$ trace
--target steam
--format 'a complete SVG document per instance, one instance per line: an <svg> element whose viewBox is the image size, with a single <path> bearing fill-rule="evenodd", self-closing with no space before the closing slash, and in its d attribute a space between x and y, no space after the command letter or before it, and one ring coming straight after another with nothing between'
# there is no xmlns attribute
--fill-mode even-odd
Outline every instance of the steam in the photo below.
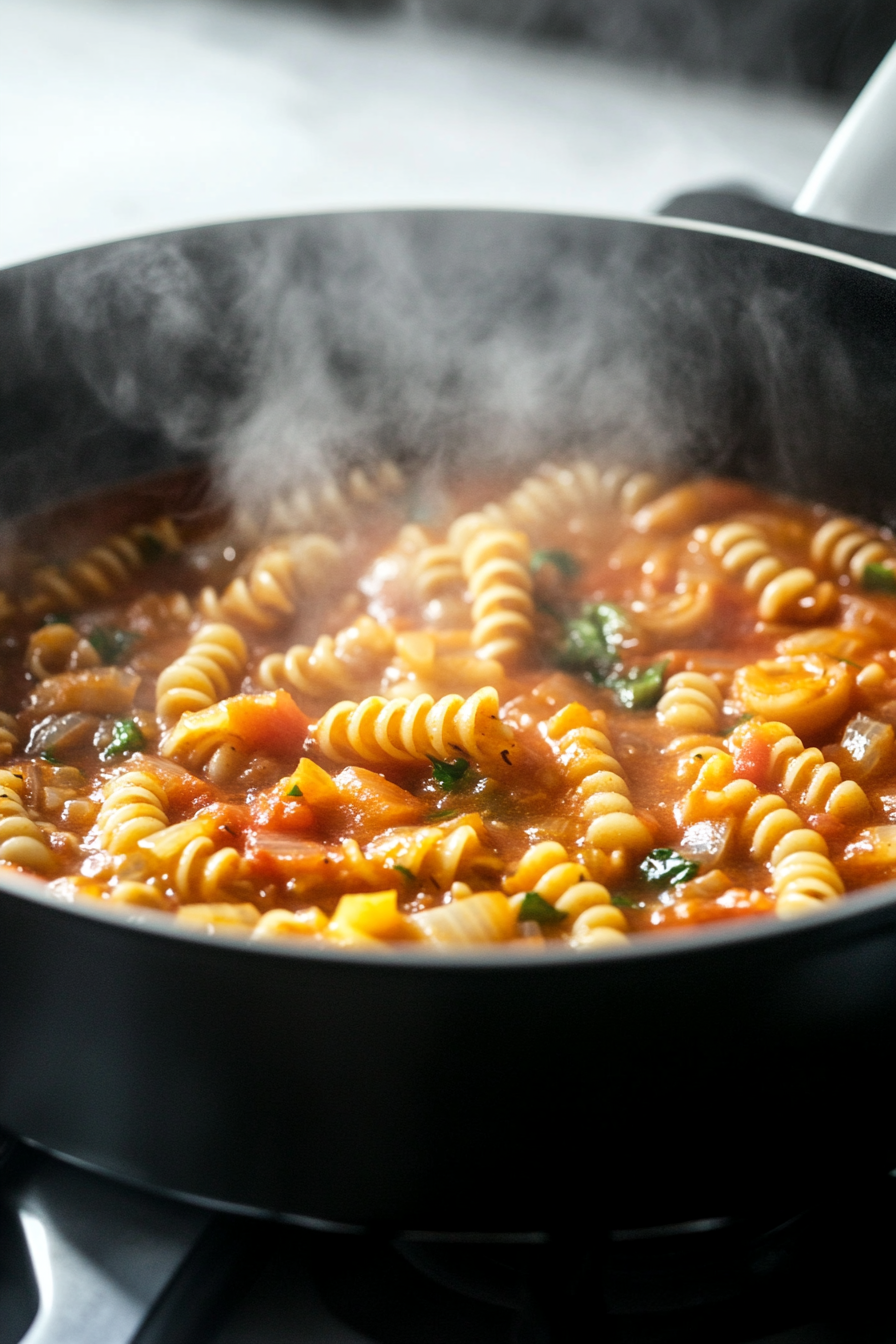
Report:
<svg viewBox="0 0 896 1344"><path fill-rule="evenodd" d="M219 487L246 508L347 467L386 456L421 469L432 483L514 465L522 474L537 458L583 449L614 459L659 466L671 476L700 469L732 473L892 521L886 500L896 501L896 464L882 453L894 418L889 370L889 281L775 249L664 227L543 216L409 213L334 216L223 226L112 245L24 267L0 277L9 323L4 341L15 353L4 404L18 409L10 419L6 450L17 474L16 508L199 456L219 462Z"/></svg>

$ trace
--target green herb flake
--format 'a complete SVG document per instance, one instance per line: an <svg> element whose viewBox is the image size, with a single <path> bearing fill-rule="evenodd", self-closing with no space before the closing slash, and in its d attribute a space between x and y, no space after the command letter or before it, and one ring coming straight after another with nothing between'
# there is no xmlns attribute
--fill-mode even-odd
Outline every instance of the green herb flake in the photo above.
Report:
<svg viewBox="0 0 896 1344"><path fill-rule="evenodd" d="M750 713L743 713L719 735L724 738L727 737L738 727L752 719L754 715Z"/></svg>
<svg viewBox="0 0 896 1344"><path fill-rule="evenodd" d="M424 823L437 823L454 817L459 814L456 809L443 811L436 810L424 817Z"/></svg>
<svg viewBox="0 0 896 1344"><path fill-rule="evenodd" d="M667 886L678 885L693 879L699 871L699 863L689 860L673 849L667 848L657 848L647 855L639 869L645 881L653 884Z"/></svg>
<svg viewBox="0 0 896 1344"><path fill-rule="evenodd" d="M630 668L626 672L606 678L606 685L613 690L620 704L625 708L631 710L643 710L653 707L661 697L667 664L665 660L642 668Z"/></svg>
<svg viewBox="0 0 896 1344"><path fill-rule="evenodd" d="M295 783L286 793L286 797L303 797L302 789Z"/></svg>
<svg viewBox="0 0 896 1344"><path fill-rule="evenodd" d="M87 637L89 642L99 655L104 665L113 665L121 661L139 640L139 635L113 626L108 627L96 626Z"/></svg>
<svg viewBox="0 0 896 1344"><path fill-rule="evenodd" d="M41 753L41 759L48 763L55 765L59 765L60 763L59 758L50 750L46 750Z"/></svg>
<svg viewBox="0 0 896 1344"><path fill-rule="evenodd" d="M432 756L427 756L431 763L435 780L444 791L450 792L458 786L469 769L469 761L460 757L451 762L443 761Z"/></svg>
<svg viewBox="0 0 896 1344"><path fill-rule="evenodd" d="M879 563L869 563L864 568L862 575L862 585L866 590L890 593L896 593L896 574L889 566Z"/></svg>
<svg viewBox="0 0 896 1344"><path fill-rule="evenodd" d="M536 574L547 564L553 565L564 578L575 579L581 571L581 567L577 559L568 550L547 548L536 550L532 555L530 565L531 573Z"/></svg>
<svg viewBox="0 0 896 1344"><path fill-rule="evenodd" d="M624 893L615 893L611 895L611 904L621 908L639 908L641 903Z"/></svg>
<svg viewBox="0 0 896 1344"><path fill-rule="evenodd" d="M128 754L142 749L146 743L144 735L137 723L132 719L117 720L113 727L112 737L109 743L100 754L102 760L107 760L119 755Z"/></svg>
<svg viewBox="0 0 896 1344"><path fill-rule="evenodd" d="M141 531L136 537L136 544L145 563L151 564L161 559L166 553L166 548L159 538L149 531Z"/></svg>
<svg viewBox="0 0 896 1344"><path fill-rule="evenodd" d="M417 875L411 870L405 866L397 863L393 864L393 870L401 874L405 879L415 881L417 880Z"/></svg>
<svg viewBox="0 0 896 1344"><path fill-rule="evenodd" d="M579 616L566 622L566 638L558 653L558 664L567 670L581 673L599 684L604 684L618 663L618 650L634 634L627 612L611 603L601 602L584 604Z"/></svg>
<svg viewBox="0 0 896 1344"><path fill-rule="evenodd" d="M567 917L563 911L558 910L535 891L526 892L518 912L518 922L524 922L533 921L543 925L562 923Z"/></svg>

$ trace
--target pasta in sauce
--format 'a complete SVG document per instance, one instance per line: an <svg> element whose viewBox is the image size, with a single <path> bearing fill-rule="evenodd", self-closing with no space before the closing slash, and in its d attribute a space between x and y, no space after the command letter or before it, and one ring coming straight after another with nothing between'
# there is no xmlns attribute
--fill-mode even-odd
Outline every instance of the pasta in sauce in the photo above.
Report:
<svg viewBox="0 0 896 1344"><path fill-rule="evenodd" d="M239 517L205 535L167 516L123 529L59 564L36 564L0 602L4 639L0 758L0 864L44 878L57 898L166 912L179 924L207 932L362 948L568 945L571 950L619 946L631 937L762 916L793 920L896 875L896 545L887 531L733 481L705 478L667 487L650 473L583 460L543 466L507 492L459 497L423 525L409 518L411 493L393 464L275 503L265 525Z"/></svg>

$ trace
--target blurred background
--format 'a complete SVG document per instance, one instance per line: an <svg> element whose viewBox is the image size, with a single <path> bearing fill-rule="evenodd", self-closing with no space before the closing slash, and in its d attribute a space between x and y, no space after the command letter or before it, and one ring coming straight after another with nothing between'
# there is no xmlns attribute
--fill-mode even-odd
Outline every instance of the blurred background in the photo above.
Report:
<svg viewBox="0 0 896 1344"><path fill-rule="evenodd" d="M624 214L652 211L681 191L738 182L779 205L791 203L846 107L896 37L896 0L335 0L329 5L266 0L0 0L0 266L129 234L225 219L368 206L463 205Z"/></svg>

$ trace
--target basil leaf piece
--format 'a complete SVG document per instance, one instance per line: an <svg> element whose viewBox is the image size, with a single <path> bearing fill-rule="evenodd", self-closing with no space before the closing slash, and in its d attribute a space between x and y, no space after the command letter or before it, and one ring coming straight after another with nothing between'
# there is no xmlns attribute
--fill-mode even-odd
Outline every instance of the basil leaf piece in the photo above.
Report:
<svg viewBox="0 0 896 1344"><path fill-rule="evenodd" d="M145 746L146 742L143 732L135 721L131 719L119 720L114 724L111 741L100 754L102 760L108 760L118 755L127 754L140 750Z"/></svg>
<svg viewBox="0 0 896 1344"><path fill-rule="evenodd" d="M699 863L689 860L673 849L667 848L658 848L649 853L640 866L639 870L645 880L651 884L678 885L694 878L699 871Z"/></svg>
<svg viewBox="0 0 896 1344"><path fill-rule="evenodd" d="M517 918L519 922L533 921L545 925L563 922L567 917L565 913L556 909L537 892L531 891L526 893L519 909Z"/></svg>
<svg viewBox="0 0 896 1344"><path fill-rule="evenodd" d="M530 563L530 571L535 574L547 564L553 565L565 578L572 579L578 576L581 571L581 567L576 557L566 550L560 549L545 548L536 550L532 555Z"/></svg>
<svg viewBox="0 0 896 1344"><path fill-rule="evenodd" d="M114 665L124 658L141 637L135 633L126 631L116 627L96 626L87 637L89 642L99 655L104 665Z"/></svg>
<svg viewBox="0 0 896 1344"><path fill-rule="evenodd" d="M630 668L626 672L608 677L605 684L614 691L618 700L623 707L630 710L641 710L651 708L661 698L665 672L667 664L666 660L642 668Z"/></svg>
<svg viewBox="0 0 896 1344"><path fill-rule="evenodd" d="M879 563L869 563L864 568L862 576L862 585L865 590L892 593L896 593L896 573L886 565Z"/></svg>
<svg viewBox="0 0 896 1344"><path fill-rule="evenodd" d="M584 603L579 616L566 622L566 638L559 651L558 663L567 670L581 673L600 684L604 683L618 662L618 651L624 641L634 633L626 611L611 603Z"/></svg>
<svg viewBox="0 0 896 1344"><path fill-rule="evenodd" d="M400 864L396 863L392 865L393 870L401 874L405 879L412 880L416 880L417 876L413 871Z"/></svg>
<svg viewBox="0 0 896 1344"><path fill-rule="evenodd" d="M443 761L431 756L427 756L432 765L434 778L441 788L448 792L456 788L468 770L470 764L468 760L459 757L452 762Z"/></svg>
<svg viewBox="0 0 896 1344"><path fill-rule="evenodd" d="M287 797L303 797L302 789L295 783L286 794Z"/></svg>

